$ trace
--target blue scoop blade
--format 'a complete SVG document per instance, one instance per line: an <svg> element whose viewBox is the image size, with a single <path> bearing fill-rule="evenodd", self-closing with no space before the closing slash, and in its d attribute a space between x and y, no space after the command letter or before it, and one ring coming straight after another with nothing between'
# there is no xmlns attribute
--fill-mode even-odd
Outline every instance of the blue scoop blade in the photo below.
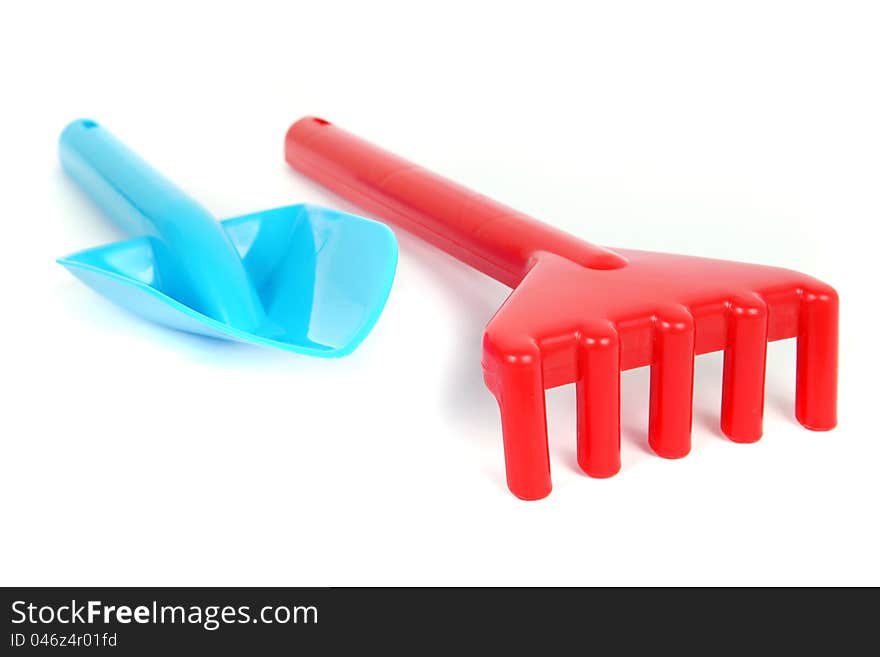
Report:
<svg viewBox="0 0 880 657"><path fill-rule="evenodd" d="M251 214L220 222L235 247L266 311L266 321L253 332L244 331L213 319L176 300L185 296L189 283L170 257L163 254L162 242L152 237L142 237L82 251L59 260L68 270L103 296L148 320L186 332L279 348L293 352L328 358L344 356L354 350L369 333L381 313L391 288L397 264L397 243L390 229L382 223L317 206L294 205Z"/></svg>

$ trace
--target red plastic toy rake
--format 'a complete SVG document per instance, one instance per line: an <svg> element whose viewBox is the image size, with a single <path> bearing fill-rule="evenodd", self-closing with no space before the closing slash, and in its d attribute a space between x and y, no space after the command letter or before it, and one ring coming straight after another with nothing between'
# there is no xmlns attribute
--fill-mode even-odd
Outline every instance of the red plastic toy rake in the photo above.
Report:
<svg viewBox="0 0 880 657"><path fill-rule="evenodd" d="M595 477L611 477L620 469L620 371L650 365L649 444L661 457L678 458L689 453L691 438L694 356L724 349L721 430L735 442L752 442L761 438L767 341L797 337L796 415L801 424L812 430L830 430L836 423L838 296L833 288L811 277L785 269L694 257L594 246L459 186L317 118L303 118L291 126L286 137L286 160L295 168L344 197L407 230L514 289L484 331L482 363L485 381L500 405L508 486L521 499L539 499L552 491L545 414L544 389L577 382L577 459L584 472Z"/></svg>

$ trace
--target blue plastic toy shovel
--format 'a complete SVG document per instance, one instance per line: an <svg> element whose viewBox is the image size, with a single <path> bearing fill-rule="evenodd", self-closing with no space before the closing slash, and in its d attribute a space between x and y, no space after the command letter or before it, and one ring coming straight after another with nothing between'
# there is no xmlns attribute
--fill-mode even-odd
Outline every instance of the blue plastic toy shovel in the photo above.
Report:
<svg viewBox="0 0 880 657"><path fill-rule="evenodd" d="M397 243L390 229L381 223L313 205L291 205L219 222L94 121L78 120L68 125L60 137L60 157L63 168L112 219L135 238L70 255L57 261L100 294L144 318L183 331L268 346L318 357L340 357L353 351L372 329L389 295L397 263Z"/></svg>

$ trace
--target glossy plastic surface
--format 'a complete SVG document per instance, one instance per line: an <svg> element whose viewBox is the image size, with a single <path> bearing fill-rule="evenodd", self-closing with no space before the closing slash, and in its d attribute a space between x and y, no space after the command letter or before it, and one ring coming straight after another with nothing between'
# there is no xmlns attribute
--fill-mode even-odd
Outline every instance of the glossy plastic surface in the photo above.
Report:
<svg viewBox="0 0 880 657"><path fill-rule="evenodd" d="M60 155L63 168L102 209L136 238L59 258L59 262L100 294L151 321L189 332L269 346L314 356L337 357L350 353L366 336L378 318L390 292L397 261L397 244L392 232L382 223L312 205L286 206L219 222L92 120L78 120L66 127L60 139Z"/></svg>
<svg viewBox="0 0 880 657"><path fill-rule="evenodd" d="M798 337L796 416L805 427L824 431L836 426L838 299L835 290L818 280L790 270L703 258L593 246L442 178L319 119L305 117L291 126L286 139L286 158L292 166L380 217L395 223L515 289L485 329L483 344L483 378L499 402L509 488L522 499L542 499L551 489L543 390L568 383L577 383L578 415L577 422L578 462L587 475L611 477L620 469L620 371L650 365L651 381L648 436L651 447L660 457L679 458L690 452L694 356L723 349L724 355L720 428L735 442L754 442L762 435L766 346L767 341Z"/></svg>

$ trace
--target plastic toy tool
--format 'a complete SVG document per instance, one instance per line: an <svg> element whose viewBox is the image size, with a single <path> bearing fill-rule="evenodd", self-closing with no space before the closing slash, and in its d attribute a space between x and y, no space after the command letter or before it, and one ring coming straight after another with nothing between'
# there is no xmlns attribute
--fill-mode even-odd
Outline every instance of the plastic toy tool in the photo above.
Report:
<svg viewBox="0 0 880 657"><path fill-rule="evenodd" d="M807 429L828 430L836 425L838 296L829 285L794 271L749 264L592 245L459 186L356 137L323 120L305 117L291 126L286 137L286 159L295 168L382 218L389 220L514 289L484 330L482 363L485 381L500 405L508 485L517 497L538 500L552 491L545 416L544 389L577 382L577 457L580 467L591 477L610 477L620 469L620 370L651 366L648 438L653 451L665 458L680 458L691 450L694 355L724 350L720 429L733 441L747 443L761 438L767 341L797 337L796 416Z"/></svg>
<svg viewBox="0 0 880 657"><path fill-rule="evenodd" d="M340 357L353 351L374 326L390 291L397 263L397 243L389 228L374 221L311 205L281 207L219 222L92 120L78 120L68 125L60 137L60 156L63 168L105 212L135 238L69 255L58 262L99 293L147 319L183 331L268 346L317 357Z"/></svg>

